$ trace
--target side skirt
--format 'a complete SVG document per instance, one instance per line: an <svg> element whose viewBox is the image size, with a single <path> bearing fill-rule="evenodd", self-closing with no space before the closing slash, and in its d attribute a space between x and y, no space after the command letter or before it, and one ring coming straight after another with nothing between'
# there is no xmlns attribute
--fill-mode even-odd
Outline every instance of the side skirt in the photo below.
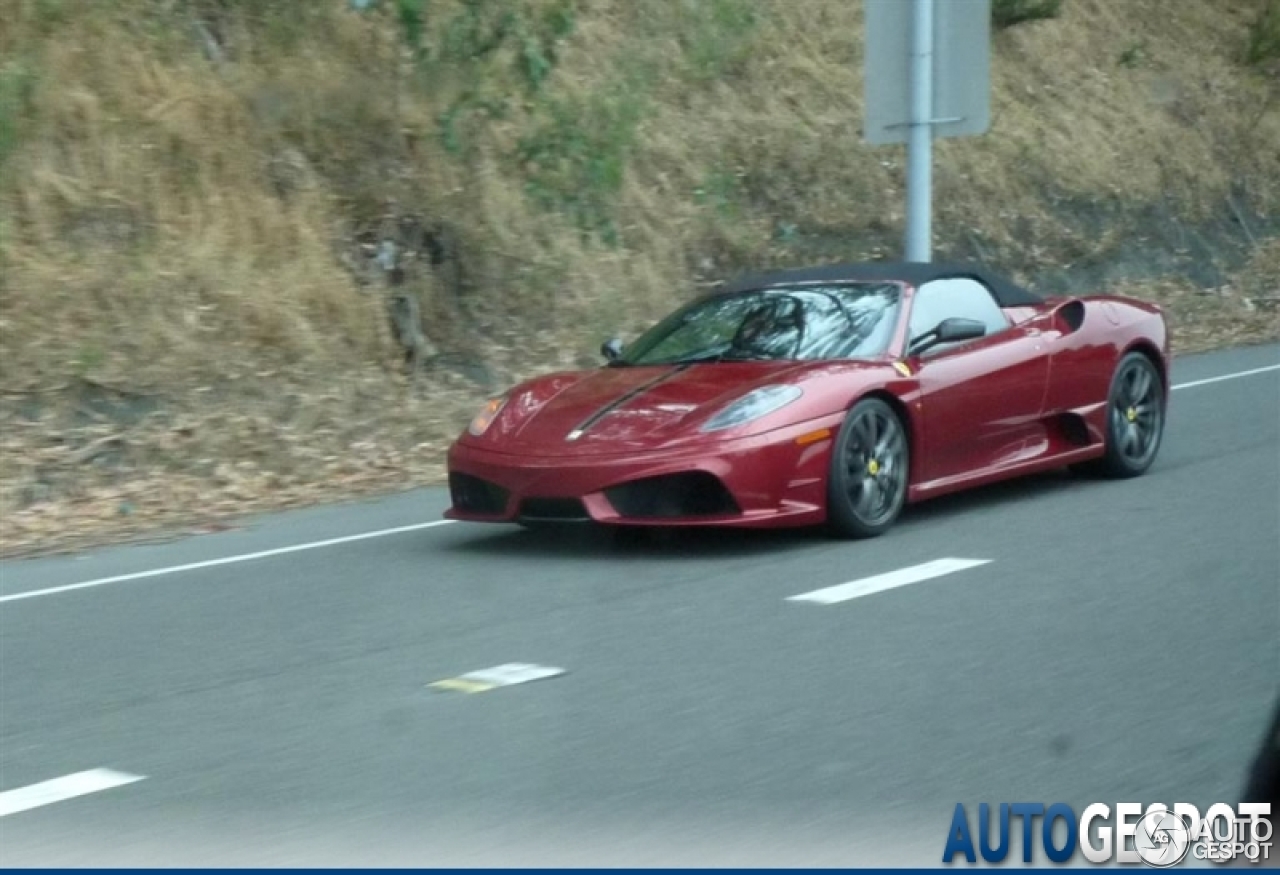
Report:
<svg viewBox="0 0 1280 875"><path fill-rule="evenodd" d="M1057 453L1002 467L987 468L911 486L908 491L908 502L913 503L968 489L1055 469L1100 457L1105 453L1102 443Z"/></svg>

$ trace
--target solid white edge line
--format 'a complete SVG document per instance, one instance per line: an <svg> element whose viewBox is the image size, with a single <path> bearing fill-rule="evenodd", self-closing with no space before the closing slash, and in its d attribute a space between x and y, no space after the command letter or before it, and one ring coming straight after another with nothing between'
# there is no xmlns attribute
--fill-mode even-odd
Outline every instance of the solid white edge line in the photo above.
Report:
<svg viewBox="0 0 1280 875"><path fill-rule="evenodd" d="M1273 371L1280 370L1280 364L1276 364L1234 373L1178 384L1171 387L1171 391L1216 383L1258 374Z"/></svg>
<svg viewBox="0 0 1280 875"><path fill-rule="evenodd" d="M426 522L379 530L242 554L96 579L83 582L0 596L0 603L4 603L136 580L244 562L271 557L431 528L453 523L453 519Z"/></svg>
<svg viewBox="0 0 1280 875"><path fill-rule="evenodd" d="M449 524L454 520L439 520L430 522L403 526L244 554L98 579L67 585L0 596L0 604L111 584L242 562L386 536ZM1253 375L1280 369L1280 364L1277 364L1171 386L1171 391L1200 386Z"/></svg>
<svg viewBox="0 0 1280 875"><path fill-rule="evenodd" d="M0 817L41 807L144 780L144 776L135 775L99 768L72 774L0 793Z"/></svg>
<svg viewBox="0 0 1280 875"><path fill-rule="evenodd" d="M895 588L916 583L987 564L994 560L945 558L829 587L798 595L788 597L787 601L809 602L821 605L830 605Z"/></svg>

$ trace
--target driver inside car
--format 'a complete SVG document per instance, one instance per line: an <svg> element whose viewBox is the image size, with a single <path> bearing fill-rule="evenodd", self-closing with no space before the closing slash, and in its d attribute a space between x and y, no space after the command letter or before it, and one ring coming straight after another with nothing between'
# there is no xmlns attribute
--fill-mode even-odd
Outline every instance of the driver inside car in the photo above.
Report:
<svg viewBox="0 0 1280 875"><path fill-rule="evenodd" d="M730 350L771 358L799 349L803 338L801 307L794 301L774 301L752 309L743 320L731 343Z"/></svg>

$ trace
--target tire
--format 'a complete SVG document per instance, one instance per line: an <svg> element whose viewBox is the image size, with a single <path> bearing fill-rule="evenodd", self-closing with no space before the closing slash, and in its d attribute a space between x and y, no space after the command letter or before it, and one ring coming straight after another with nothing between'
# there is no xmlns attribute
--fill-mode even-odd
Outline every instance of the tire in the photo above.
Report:
<svg viewBox="0 0 1280 875"><path fill-rule="evenodd" d="M906 503L910 464L910 449L905 427L898 415L885 401L875 398L866 398L854 405L847 416L832 451L827 485L828 527L834 535L844 538L869 538L881 535L895 523Z"/></svg>
<svg viewBox="0 0 1280 875"><path fill-rule="evenodd" d="M1110 387L1107 402L1105 455L1085 469L1106 477L1118 479L1136 477L1146 472L1155 460L1161 444L1165 420L1165 388L1159 370L1148 356L1139 352L1131 352L1124 357L1118 365Z"/></svg>

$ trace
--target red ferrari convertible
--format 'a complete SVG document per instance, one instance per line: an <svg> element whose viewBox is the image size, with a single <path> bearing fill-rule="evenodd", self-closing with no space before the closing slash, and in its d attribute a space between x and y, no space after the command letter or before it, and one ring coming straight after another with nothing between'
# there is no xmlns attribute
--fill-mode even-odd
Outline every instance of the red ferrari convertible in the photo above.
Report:
<svg viewBox="0 0 1280 875"><path fill-rule="evenodd" d="M536 377L487 402L449 451L450 519L526 524L573 521L649 526L785 526L825 524L844 537L878 536L893 524L907 503L1063 465L1126 478L1146 472L1160 448L1168 396L1169 337L1164 314L1153 304L1117 296L1041 298L1000 276L976 266L877 262L793 270L741 279L674 312L624 348L616 339L603 345L603 367Z"/></svg>

